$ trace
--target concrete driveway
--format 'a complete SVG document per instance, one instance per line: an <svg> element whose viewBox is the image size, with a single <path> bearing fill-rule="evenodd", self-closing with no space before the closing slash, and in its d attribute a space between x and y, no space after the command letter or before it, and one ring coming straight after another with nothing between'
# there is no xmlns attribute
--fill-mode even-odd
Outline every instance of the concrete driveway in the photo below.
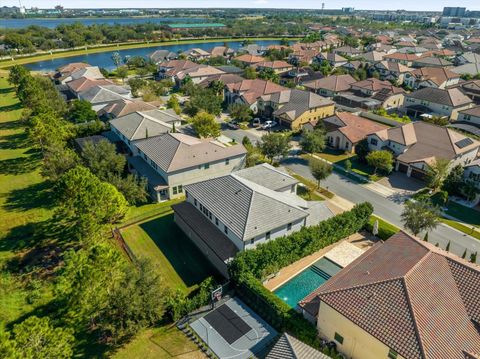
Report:
<svg viewBox="0 0 480 359"><path fill-rule="evenodd" d="M381 179L376 183L378 183L394 190L397 192L405 194L406 193L412 193L417 191L425 187L425 182L415 178L407 177L405 173L397 172L392 172L390 175Z"/></svg>

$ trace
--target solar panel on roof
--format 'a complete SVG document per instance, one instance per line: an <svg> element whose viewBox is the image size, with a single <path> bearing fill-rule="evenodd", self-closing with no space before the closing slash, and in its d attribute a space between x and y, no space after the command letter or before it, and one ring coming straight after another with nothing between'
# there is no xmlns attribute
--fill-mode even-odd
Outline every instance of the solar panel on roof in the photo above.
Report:
<svg viewBox="0 0 480 359"><path fill-rule="evenodd" d="M469 138L465 138L455 143L456 146L460 148L463 148L468 146L469 145L473 144L473 140Z"/></svg>

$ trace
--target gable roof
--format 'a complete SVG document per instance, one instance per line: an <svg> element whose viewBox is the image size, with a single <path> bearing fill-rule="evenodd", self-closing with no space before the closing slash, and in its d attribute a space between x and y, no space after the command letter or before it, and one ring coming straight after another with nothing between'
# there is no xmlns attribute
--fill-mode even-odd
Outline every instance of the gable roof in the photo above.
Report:
<svg viewBox="0 0 480 359"><path fill-rule="evenodd" d="M476 294L480 288L480 272L479 268L457 257L410 236L403 232L399 232L383 243L378 243L338 273L321 287L300 302L300 306L316 317L320 303L325 303L405 358L433 358L466 359L469 352L474 357L480 355L480 335L473 322L479 323L480 299Z"/></svg>
<svg viewBox="0 0 480 359"><path fill-rule="evenodd" d="M248 180L234 172L226 176L211 179L191 184L185 186L185 190L206 207L239 238L245 241L274 229L299 220L308 216L308 203L295 195L275 191Z"/></svg>
<svg viewBox="0 0 480 359"><path fill-rule="evenodd" d="M281 105L273 114L277 116L284 115L290 120L293 121L303 114L311 109L326 106L333 105L334 102L312 92L293 89L290 89L281 91L268 95L261 96L264 101L270 101L275 103Z"/></svg>
<svg viewBox="0 0 480 359"><path fill-rule="evenodd" d="M390 140L409 147L404 152L397 157L401 161L408 163L423 161L428 162L441 158L451 160L458 154L470 151L479 146L479 142L463 135L448 128L438 126L422 121L418 121L400 126L376 132L376 135L383 140Z"/></svg>
<svg viewBox="0 0 480 359"><path fill-rule="evenodd" d="M129 140L136 140L159 135L170 131L174 128L170 122L181 121L180 117L162 110L154 109L155 110L141 111L136 111L126 115L110 120L110 124L115 128Z"/></svg>
<svg viewBox="0 0 480 359"><path fill-rule="evenodd" d="M227 84L226 86L229 91L234 92L238 92L246 103L251 104L255 103L260 96L277 92L285 90L286 88L277 84L273 82L260 79L256 79L252 80L248 79L242 79L244 80L235 83Z"/></svg>
<svg viewBox="0 0 480 359"><path fill-rule="evenodd" d="M467 63L463 65L456 67L454 67L450 70L458 74L470 74L474 76L475 75L479 73L480 73L480 62L478 63Z"/></svg>
<svg viewBox="0 0 480 359"><path fill-rule="evenodd" d="M461 92L458 88L441 89L437 88L431 88L427 87L415 91L411 93L405 94L406 97L415 98L413 99L423 100L438 104L454 107L465 105L472 103L472 100Z"/></svg>
<svg viewBox="0 0 480 359"><path fill-rule="evenodd" d="M196 63L189 60L181 60L175 59L173 60L164 61L159 64L159 68L167 75L171 76L175 76L178 72L191 68L200 66Z"/></svg>
<svg viewBox="0 0 480 359"><path fill-rule="evenodd" d="M253 64L265 61L265 58L259 56L248 54L244 54L234 58L234 60L250 64Z"/></svg>
<svg viewBox="0 0 480 359"><path fill-rule="evenodd" d="M373 92L377 92L383 89L386 89L390 91L388 92L395 93L400 93L405 92L400 88L393 85L388 81L384 81L374 78L369 78L364 80L353 83L351 85L352 88L358 88L372 91Z"/></svg>
<svg viewBox="0 0 480 359"><path fill-rule="evenodd" d="M109 104L100 110L98 114L100 116L104 114L109 114L114 116L112 117L118 117L126 115L133 112L140 111L146 111L153 110L157 109L157 107L149 103L139 100L120 99L122 100L115 101Z"/></svg>
<svg viewBox="0 0 480 359"><path fill-rule="evenodd" d="M388 128L389 127L381 124L353 114L348 112L339 112L334 115L330 117L323 119L324 122L329 123L329 127L330 127L339 131L352 143L354 144L362 140L368 135ZM334 119L335 120L342 122L344 126L339 126L333 123Z"/></svg>
<svg viewBox="0 0 480 359"><path fill-rule="evenodd" d="M452 64L451 62L436 56L429 56L427 57L423 57L418 59L414 61L414 65L415 64L438 66L451 66Z"/></svg>
<svg viewBox="0 0 480 359"><path fill-rule="evenodd" d="M302 85L308 88L317 90L320 89L326 89L333 92L337 92L349 90L351 84L357 82L351 75L347 74L343 75L334 75L325 77L321 79L315 80L310 82L306 82Z"/></svg>
<svg viewBox="0 0 480 359"><path fill-rule="evenodd" d="M83 91L85 91L95 86L109 85L113 85L115 84L111 81L103 78L99 79L93 79L85 77L81 77L74 80L67 82L67 87L68 87L73 91L77 93Z"/></svg>
<svg viewBox="0 0 480 359"><path fill-rule="evenodd" d="M431 81L438 86L442 85L445 82L452 79L460 78L459 74L455 73L448 69L441 67L423 67L413 70L411 73L415 75L419 80L424 81Z"/></svg>
<svg viewBox="0 0 480 359"><path fill-rule="evenodd" d="M277 60L273 61L264 61L256 63L252 66L255 68L261 67L266 68L276 69L289 68L293 67L292 65L282 60Z"/></svg>
<svg viewBox="0 0 480 359"><path fill-rule="evenodd" d="M120 100L124 99L126 94L127 94L125 89L115 85L105 86L104 84L103 86L95 85L87 90L79 93L80 98L88 101L93 104L109 102ZM123 91L119 92L116 91Z"/></svg>
<svg viewBox="0 0 480 359"><path fill-rule="evenodd" d="M288 174L283 167L276 168L266 163L264 163L253 167L246 168L235 172L237 176L238 176L272 190L277 191L288 188L300 182Z"/></svg>
<svg viewBox="0 0 480 359"><path fill-rule="evenodd" d="M212 162L219 161L228 158L246 154L246 150L243 145L238 144L227 146L213 139L201 139L183 134L179 133L165 133L158 136L148 138L135 141L134 145L142 152L146 154L157 166L167 173L181 170Z"/></svg>

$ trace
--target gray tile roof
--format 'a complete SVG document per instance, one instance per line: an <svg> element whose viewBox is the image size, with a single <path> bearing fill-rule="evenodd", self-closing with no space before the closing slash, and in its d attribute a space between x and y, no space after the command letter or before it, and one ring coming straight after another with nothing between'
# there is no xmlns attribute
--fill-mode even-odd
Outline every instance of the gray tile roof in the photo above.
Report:
<svg viewBox="0 0 480 359"><path fill-rule="evenodd" d="M285 169L281 167L276 168L266 163L260 165L252 167L246 168L242 170L235 172L236 175L270 189L276 191L282 190L298 183L298 180L286 173Z"/></svg>
<svg viewBox="0 0 480 359"><path fill-rule="evenodd" d="M84 100L86 100L93 104L99 103L103 103L117 101L126 98L117 92L116 92L114 88L107 88L103 86L94 86L85 91L79 93L79 97Z"/></svg>
<svg viewBox="0 0 480 359"><path fill-rule="evenodd" d="M288 334L285 333L280 336L278 340L266 357L266 359L329 359L330 357L313 348Z"/></svg>
<svg viewBox="0 0 480 359"><path fill-rule="evenodd" d="M309 216L310 203L293 194L278 192L262 186L257 183L247 180L236 173L188 185L184 187L189 193L207 208L237 236L243 240L247 240L272 230ZM324 211L327 216L332 212ZM316 220L321 220L326 218L321 219L316 216ZM259 169L262 174L264 169Z"/></svg>
<svg viewBox="0 0 480 359"><path fill-rule="evenodd" d="M150 111L140 112L138 111L110 120L111 126L115 128L129 140L137 140L155 136L172 131L172 125L162 120L165 118L169 120L171 115L159 110L152 110Z"/></svg>
<svg viewBox="0 0 480 359"><path fill-rule="evenodd" d="M132 156L127 159L128 163L137 171L138 176L146 178L149 186L157 191L161 189L168 188L168 186L164 178L159 174L147 163L139 156Z"/></svg>
<svg viewBox="0 0 480 359"><path fill-rule="evenodd" d="M243 145L239 144L228 146L212 139L200 139L180 133L166 133L161 135L140 140L135 141L134 145L152 160L164 171L168 173L209 163L247 154Z"/></svg>
<svg viewBox="0 0 480 359"><path fill-rule="evenodd" d="M438 104L456 107L472 103L471 99L465 95L457 88L446 89L432 88L426 88L420 89L409 94L405 94L405 96Z"/></svg>

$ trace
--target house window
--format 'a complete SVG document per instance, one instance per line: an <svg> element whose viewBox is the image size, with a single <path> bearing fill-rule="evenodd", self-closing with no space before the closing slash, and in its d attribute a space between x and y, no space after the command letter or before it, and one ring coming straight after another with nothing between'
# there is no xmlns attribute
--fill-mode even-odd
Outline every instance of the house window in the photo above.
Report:
<svg viewBox="0 0 480 359"><path fill-rule="evenodd" d="M180 185L178 187L178 193L183 193L183 187L184 186Z"/></svg>
<svg viewBox="0 0 480 359"><path fill-rule="evenodd" d="M371 138L370 140L370 144L374 145L375 147L378 143L377 139Z"/></svg>
<svg viewBox="0 0 480 359"><path fill-rule="evenodd" d="M228 228L225 224L224 226L224 233L227 234L228 234Z"/></svg>
<svg viewBox="0 0 480 359"><path fill-rule="evenodd" d="M253 237L250 241L250 244L254 244L255 239Z"/></svg>
<svg viewBox="0 0 480 359"><path fill-rule="evenodd" d="M209 169L210 166L208 162L207 164L204 165L204 169Z"/></svg>
<svg viewBox="0 0 480 359"><path fill-rule="evenodd" d="M334 336L334 340L340 344L343 344L344 339L343 336L342 336L336 332L335 332Z"/></svg>
<svg viewBox="0 0 480 359"><path fill-rule="evenodd" d="M230 161L230 159L228 158L226 159L225 160L225 165L229 165Z"/></svg>
<svg viewBox="0 0 480 359"><path fill-rule="evenodd" d="M348 149L349 147L349 142L346 142L345 144L345 148Z"/></svg>
<svg viewBox="0 0 480 359"><path fill-rule="evenodd" d="M174 186L172 190L174 195L178 194L177 186L175 186L175 188Z"/></svg>
<svg viewBox="0 0 480 359"><path fill-rule="evenodd" d="M185 191L185 195L187 199L189 196L188 191Z"/></svg>
<svg viewBox="0 0 480 359"><path fill-rule="evenodd" d="M197 199L194 199L194 205L197 206Z"/></svg>
<svg viewBox="0 0 480 359"><path fill-rule="evenodd" d="M288 223L287 226L287 231L290 231L292 228L292 223Z"/></svg>
<svg viewBox="0 0 480 359"><path fill-rule="evenodd" d="M266 240L269 240L271 236L271 232L270 231L266 233Z"/></svg>
<svg viewBox="0 0 480 359"><path fill-rule="evenodd" d="M396 359L398 355L398 353L392 349L390 349L388 354L388 358L391 359Z"/></svg>
<svg viewBox="0 0 480 359"><path fill-rule="evenodd" d="M215 223L218 227L219 224L219 221L217 217L215 217Z"/></svg>

